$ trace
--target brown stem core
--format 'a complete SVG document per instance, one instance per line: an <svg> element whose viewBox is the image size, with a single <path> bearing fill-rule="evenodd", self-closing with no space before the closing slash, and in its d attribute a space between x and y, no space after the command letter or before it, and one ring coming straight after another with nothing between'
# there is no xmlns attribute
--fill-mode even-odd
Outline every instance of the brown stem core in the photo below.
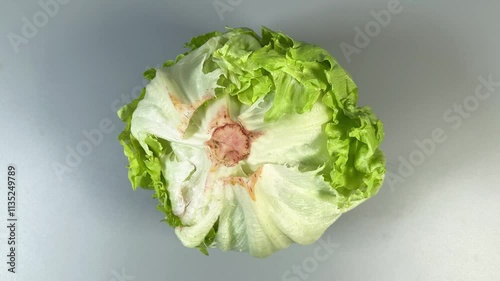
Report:
<svg viewBox="0 0 500 281"><path fill-rule="evenodd" d="M210 149L211 158L219 163L229 167L234 166L240 161L248 158L250 151L250 135L241 125L232 123L234 124L226 124L215 129L210 140L206 143Z"/></svg>

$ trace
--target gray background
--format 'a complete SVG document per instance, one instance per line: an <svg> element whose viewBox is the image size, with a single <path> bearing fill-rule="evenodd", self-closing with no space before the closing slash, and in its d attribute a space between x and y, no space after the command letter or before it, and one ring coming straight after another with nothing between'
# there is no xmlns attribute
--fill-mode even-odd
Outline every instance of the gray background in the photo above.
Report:
<svg viewBox="0 0 500 281"><path fill-rule="evenodd" d="M10 32L20 35L24 17L31 19L41 8L36 0L0 2L0 187L0 225L5 225L6 165L14 162L18 168L19 261L17 277L5 274L6 227L0 227L0 279L29 281L76 280L116 281L149 280L286 280L284 274L297 266L308 275L286 275L291 280L367 281L372 280L486 280L500 280L500 181L498 177L500 87L455 128L442 117L445 112L474 94L480 76L500 81L499 1L401 1L403 10L348 62L341 50L340 43L354 44L355 27L364 28L373 18L370 12L386 9L388 0L312 1L230 1L234 6L219 17L212 1L104 1L70 0L16 53L8 38ZM323 261L313 260L318 243L304 247L294 246L263 260L238 253L224 253L213 249L209 258L182 246L155 208L156 202L147 191L132 191L127 178L126 159L116 138L123 127L111 108L114 101L142 84L141 74L149 66L154 66L183 52L182 45L193 36L213 30L223 30L225 25L258 28L262 25L282 31L295 38L319 44L332 53L352 75L359 86L360 104L370 105L385 124L386 136L383 146L391 173L397 176L402 160L419 151L415 141L430 138L434 129L441 128L448 138L401 182L386 182L377 196L341 217L325 234L323 240L336 243L336 251ZM52 165L56 162L64 164L68 147L74 148L85 139L82 130L99 129L99 121L110 119L114 129L75 167L58 179Z"/></svg>

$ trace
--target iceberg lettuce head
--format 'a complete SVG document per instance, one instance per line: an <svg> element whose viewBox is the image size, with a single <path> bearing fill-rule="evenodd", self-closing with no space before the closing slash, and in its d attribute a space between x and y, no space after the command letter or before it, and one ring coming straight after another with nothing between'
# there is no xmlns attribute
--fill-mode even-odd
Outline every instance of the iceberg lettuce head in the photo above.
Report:
<svg viewBox="0 0 500 281"><path fill-rule="evenodd" d="M376 194L382 184L385 172L384 156L379 147L383 139L383 126L368 107L357 107L357 87L346 71L323 48L295 40L284 34L264 27L260 36L250 29L236 28L223 33L214 32L193 38L186 46L191 50L158 68L147 70L144 75L150 81L138 98L119 110L118 114L126 125L119 138L129 162L128 173L132 186L154 190L154 197L159 200L158 210L165 214L165 221L174 228L177 236L186 247L198 248L205 254L208 248L216 247L222 250L244 251L255 257L265 257L294 243L307 244L314 243L339 216Z"/></svg>

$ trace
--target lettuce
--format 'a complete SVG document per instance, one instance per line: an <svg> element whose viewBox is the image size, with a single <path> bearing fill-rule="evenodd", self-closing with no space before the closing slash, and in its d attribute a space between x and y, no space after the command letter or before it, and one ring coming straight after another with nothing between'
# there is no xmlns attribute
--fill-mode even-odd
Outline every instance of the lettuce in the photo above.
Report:
<svg viewBox="0 0 500 281"><path fill-rule="evenodd" d="M346 71L323 49L317 46L294 40L284 34L264 27L260 36L248 28L228 29L226 33L213 32L194 38L186 46L191 50L158 68L146 71L143 76L150 81L138 99L120 109L118 115L127 124L119 138L129 162L129 178L133 188L152 189L159 202L158 208L165 216L165 221L174 228L177 236L185 246L199 249L206 254L208 248L216 247L224 251L244 251L255 257L265 257L294 243L306 245L315 242L339 216L376 194L383 182L385 171L384 155L379 148L384 136L382 124L368 107L357 107L357 87Z"/></svg>

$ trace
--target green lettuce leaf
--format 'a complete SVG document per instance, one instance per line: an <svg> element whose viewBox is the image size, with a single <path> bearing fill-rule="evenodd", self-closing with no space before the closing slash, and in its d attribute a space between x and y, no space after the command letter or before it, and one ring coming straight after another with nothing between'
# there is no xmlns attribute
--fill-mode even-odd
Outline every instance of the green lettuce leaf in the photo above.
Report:
<svg viewBox="0 0 500 281"><path fill-rule="evenodd" d="M171 204L167 194L167 183L162 174L162 166L160 160L161 155L171 150L168 142L149 135L144 139L148 147L149 153L146 152L140 144L138 140L133 137L130 130L132 117L132 114L135 110L140 100L144 99L145 93L144 88L141 95L129 104L123 107L119 110L118 114L122 121L126 123L124 131L120 133L118 139L124 148L124 152L129 161L128 170L128 177L134 190L140 187L146 189L152 189L156 192L152 195L159 200L158 210L165 214L165 220L170 226L175 227L182 225L179 219L172 213Z"/></svg>

